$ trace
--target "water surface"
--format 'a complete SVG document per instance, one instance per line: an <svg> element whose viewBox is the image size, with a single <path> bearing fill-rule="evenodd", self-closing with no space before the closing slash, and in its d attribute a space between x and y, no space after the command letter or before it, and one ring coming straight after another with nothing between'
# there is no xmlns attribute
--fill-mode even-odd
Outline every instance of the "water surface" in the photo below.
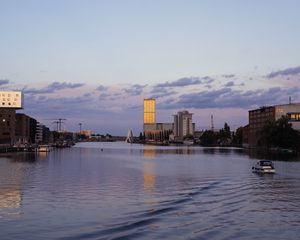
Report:
<svg viewBox="0 0 300 240"><path fill-rule="evenodd" d="M259 175L251 173L251 168L256 159L239 149L224 149L193 147L165 147L134 145L119 143L81 143L72 148L56 150L48 154L14 153L0 155L0 239L178 239L300 239L300 162L296 161L278 160L274 161L277 175Z"/></svg>

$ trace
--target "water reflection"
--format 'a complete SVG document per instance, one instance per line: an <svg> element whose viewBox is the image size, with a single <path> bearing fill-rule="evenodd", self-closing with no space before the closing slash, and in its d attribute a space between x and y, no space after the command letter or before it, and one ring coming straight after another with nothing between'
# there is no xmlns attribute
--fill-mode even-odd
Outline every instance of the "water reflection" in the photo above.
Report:
<svg viewBox="0 0 300 240"><path fill-rule="evenodd" d="M155 163L153 162L148 161L144 161L143 166L143 170L144 184L144 188L145 192L152 192L154 191L156 178L155 173Z"/></svg>
<svg viewBox="0 0 300 240"><path fill-rule="evenodd" d="M21 190L16 187L9 187L1 185L0 194L0 209L10 208L14 208L16 209L20 207L21 203Z"/></svg>
<svg viewBox="0 0 300 240"><path fill-rule="evenodd" d="M245 155L246 153L243 149L239 148L231 148L209 147L189 146L173 146L165 147L149 145L144 145L142 149L144 155L149 155L149 156L157 154L169 154L184 155L205 154L216 154L220 153L225 154L232 154ZM134 149L132 149L130 153L134 153Z"/></svg>
<svg viewBox="0 0 300 240"><path fill-rule="evenodd" d="M300 159L300 155L298 154L283 153L271 152L261 151L254 149L245 149L245 153L249 155L250 158L254 159L258 159L275 160L294 161L299 161Z"/></svg>
<svg viewBox="0 0 300 240"><path fill-rule="evenodd" d="M251 172L252 160L243 150L226 148L176 147L145 146L109 144L84 143L77 148L63 149L45 154L22 154L15 153L8 156L0 156L0 233L6 239L128 239L134 238L143 239L259 239L298 239L300 217L300 191L299 176L300 162L276 161L276 175L258 175ZM16 218L12 219L12 214L18 214Z"/></svg>
<svg viewBox="0 0 300 240"><path fill-rule="evenodd" d="M12 160L9 156L4 158L0 158L0 180L1 178L0 185L0 217L7 216L18 216L20 213L20 209L22 198L22 187L24 174L23 169L23 165L18 160L14 158ZM9 162L14 162L13 166L12 164L6 164Z"/></svg>
<svg viewBox="0 0 300 240"><path fill-rule="evenodd" d="M150 193L154 191L156 178L155 175L155 164L154 160L156 156L155 146L146 146L143 150L144 161L143 162L143 169L144 187L144 191Z"/></svg>

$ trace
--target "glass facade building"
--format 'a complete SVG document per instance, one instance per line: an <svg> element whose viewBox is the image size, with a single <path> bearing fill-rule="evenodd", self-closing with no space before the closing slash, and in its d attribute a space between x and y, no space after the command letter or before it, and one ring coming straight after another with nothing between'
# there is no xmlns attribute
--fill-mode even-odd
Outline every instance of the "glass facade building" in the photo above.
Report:
<svg viewBox="0 0 300 240"><path fill-rule="evenodd" d="M155 99L144 99L144 124L154 124L156 122L156 118Z"/></svg>

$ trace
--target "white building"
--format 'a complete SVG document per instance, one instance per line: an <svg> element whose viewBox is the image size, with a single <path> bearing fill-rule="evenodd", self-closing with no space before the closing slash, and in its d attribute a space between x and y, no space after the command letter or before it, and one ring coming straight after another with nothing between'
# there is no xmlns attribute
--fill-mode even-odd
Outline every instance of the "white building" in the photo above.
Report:
<svg viewBox="0 0 300 240"><path fill-rule="evenodd" d="M194 134L195 126L194 122L193 124L192 121L192 113L190 113L187 111L180 111L182 112L178 112L175 116L174 114L174 129L173 131L175 139L183 139L185 136L192 135Z"/></svg>
<svg viewBox="0 0 300 240"><path fill-rule="evenodd" d="M19 109L23 108L23 93L20 91L0 91L0 108L8 108Z"/></svg>

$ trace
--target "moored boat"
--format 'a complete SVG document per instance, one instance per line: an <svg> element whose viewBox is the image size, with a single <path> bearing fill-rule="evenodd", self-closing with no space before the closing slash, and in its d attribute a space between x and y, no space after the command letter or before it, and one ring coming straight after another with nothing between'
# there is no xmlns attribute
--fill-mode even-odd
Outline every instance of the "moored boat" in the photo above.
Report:
<svg viewBox="0 0 300 240"><path fill-rule="evenodd" d="M275 170L273 162L269 160L259 160L261 161L257 161L255 165L252 167L252 171L256 173L275 173Z"/></svg>
<svg viewBox="0 0 300 240"><path fill-rule="evenodd" d="M48 152L52 151L52 147L49 145L38 145L36 149L37 152Z"/></svg>

